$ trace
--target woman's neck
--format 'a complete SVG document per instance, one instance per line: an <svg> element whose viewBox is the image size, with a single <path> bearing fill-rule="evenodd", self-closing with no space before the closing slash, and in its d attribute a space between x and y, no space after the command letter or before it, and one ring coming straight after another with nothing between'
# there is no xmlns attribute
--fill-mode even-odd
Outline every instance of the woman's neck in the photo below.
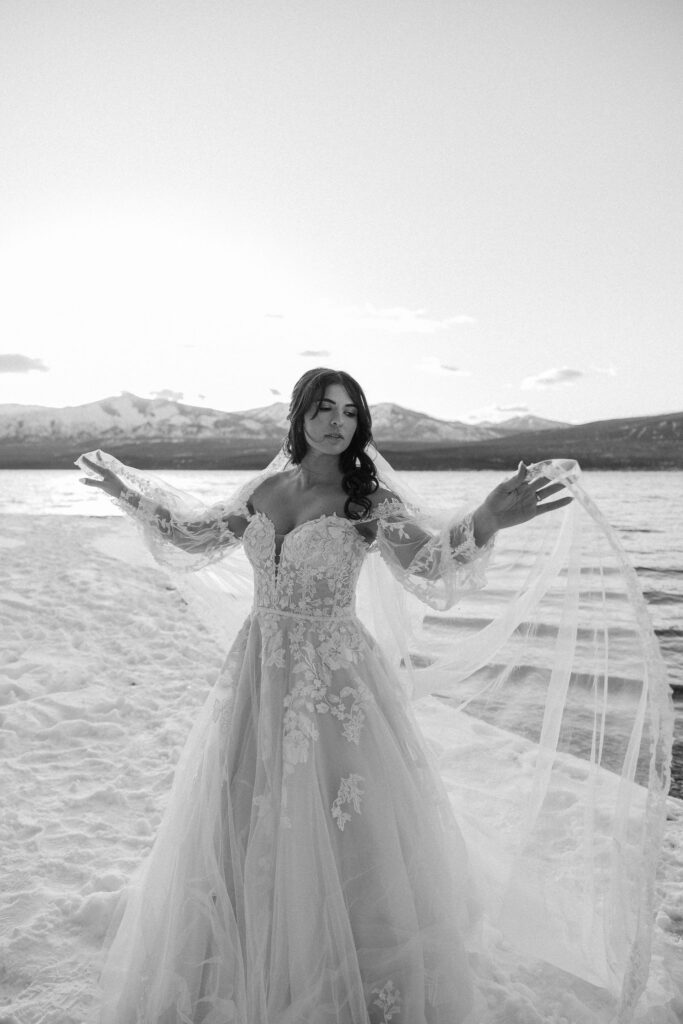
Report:
<svg viewBox="0 0 683 1024"><path fill-rule="evenodd" d="M340 486L342 476L337 455L328 455L309 450L303 458L298 468L302 485L306 488Z"/></svg>

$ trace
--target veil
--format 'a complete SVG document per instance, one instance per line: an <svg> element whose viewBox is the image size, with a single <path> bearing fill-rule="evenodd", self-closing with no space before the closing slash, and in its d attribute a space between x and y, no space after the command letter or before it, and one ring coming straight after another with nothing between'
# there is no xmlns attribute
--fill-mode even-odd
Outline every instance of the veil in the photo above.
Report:
<svg viewBox="0 0 683 1024"><path fill-rule="evenodd" d="M647 982L654 906L654 878L665 819L674 714L665 670L637 579L618 538L582 486L577 462L553 459L527 468L532 478L541 474L565 486L575 500L562 510L498 534L492 551L476 551L467 535L467 510L435 509L403 480L373 447L369 448L381 485L393 497L377 506L378 536L365 559L358 586L356 611L391 663L443 781L468 848L481 899L486 935L501 939L523 955L546 962L611 992L620 1005L618 1020L626 1022ZM252 604L252 573L241 544L203 546L195 552L174 548L150 522L149 509L161 503L174 523L192 524L193 534L232 515L248 515L247 501L260 482L289 465L284 452L225 501L209 508L151 475L123 465L111 456L96 451L87 457L110 469L143 497L134 515L157 559L169 569L179 590L224 645L230 644ZM412 545L416 529L433 537L434 573L418 576L408 572L399 541ZM111 554L140 561L140 548L119 543ZM452 545L459 524L463 527L461 549Z"/></svg>

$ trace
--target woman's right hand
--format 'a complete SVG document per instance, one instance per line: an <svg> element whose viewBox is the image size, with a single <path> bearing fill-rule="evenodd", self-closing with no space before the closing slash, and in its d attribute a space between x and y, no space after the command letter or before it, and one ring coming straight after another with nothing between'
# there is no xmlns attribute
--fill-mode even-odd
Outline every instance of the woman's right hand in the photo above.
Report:
<svg viewBox="0 0 683 1024"><path fill-rule="evenodd" d="M122 493L125 489L125 485L121 480L114 472L107 468L94 462L83 455L80 460L91 470L100 475L103 479L95 479L88 477L79 478L81 482L88 486L97 487L114 498L119 499Z"/></svg>

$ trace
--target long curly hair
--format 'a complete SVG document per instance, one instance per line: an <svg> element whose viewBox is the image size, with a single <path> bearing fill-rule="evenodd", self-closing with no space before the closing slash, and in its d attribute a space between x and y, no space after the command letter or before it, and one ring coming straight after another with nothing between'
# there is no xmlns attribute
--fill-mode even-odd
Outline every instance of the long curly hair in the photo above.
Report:
<svg viewBox="0 0 683 1024"><path fill-rule="evenodd" d="M369 497L379 486L375 464L365 450L372 441L372 422L370 410L364 393L357 381L346 372L319 367L305 372L294 386L287 419L291 422L283 447L293 464L300 464L309 447L304 434L304 414L315 405L316 409L329 385L338 384L346 389L357 410L357 423L355 433L347 449L339 455L339 466L342 473L342 488L348 495L343 511L347 518L357 520L366 517L372 506ZM359 511L351 506L359 506Z"/></svg>

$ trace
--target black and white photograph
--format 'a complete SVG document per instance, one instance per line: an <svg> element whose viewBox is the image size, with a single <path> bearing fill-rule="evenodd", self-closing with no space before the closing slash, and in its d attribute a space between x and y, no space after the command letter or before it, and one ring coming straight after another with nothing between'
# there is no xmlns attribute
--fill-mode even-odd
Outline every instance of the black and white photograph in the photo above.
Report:
<svg viewBox="0 0 683 1024"><path fill-rule="evenodd" d="M1 0L0 26L0 1024L683 1024L683 5L671 0Z"/></svg>

